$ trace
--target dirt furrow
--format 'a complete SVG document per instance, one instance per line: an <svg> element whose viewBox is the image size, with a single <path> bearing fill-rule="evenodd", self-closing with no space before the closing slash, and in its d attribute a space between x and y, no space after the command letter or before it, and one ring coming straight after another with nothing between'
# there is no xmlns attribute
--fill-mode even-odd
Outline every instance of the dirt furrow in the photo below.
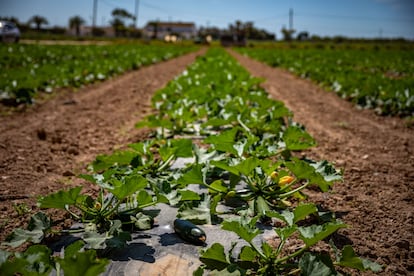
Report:
<svg viewBox="0 0 414 276"><path fill-rule="evenodd" d="M406 275L414 272L414 206L413 201L414 191L414 130L406 127L402 119L376 116L372 111L358 109L351 103L340 98L334 93L325 91L310 81L299 78L282 69L273 68L236 53L232 52L242 65L246 67L252 75L266 79L263 86L273 97L282 101L293 111L295 121L305 125L308 130L318 142L318 147L304 153L315 160L326 159L333 162L339 167L344 169L345 182L336 184L331 194L311 195L326 207L343 215L342 219L351 227L342 231L344 242L352 244L360 254L387 266L382 275Z"/></svg>

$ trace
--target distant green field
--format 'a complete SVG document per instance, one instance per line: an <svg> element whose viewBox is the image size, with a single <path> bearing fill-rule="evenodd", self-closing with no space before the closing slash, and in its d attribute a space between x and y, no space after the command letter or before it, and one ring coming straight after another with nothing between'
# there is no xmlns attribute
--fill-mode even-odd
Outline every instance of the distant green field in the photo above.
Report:
<svg viewBox="0 0 414 276"><path fill-rule="evenodd" d="M144 65L158 62L195 50L194 46L172 45L151 45L132 43L128 44L90 45L32 45L18 44L14 45L6 44L0 45L0 61L2 69L0 73L0 99L15 102L31 102L38 91L49 92L58 87L78 87L85 84L103 80L126 71L139 68Z"/></svg>
<svg viewBox="0 0 414 276"><path fill-rule="evenodd" d="M414 115L414 50L412 46L375 45L363 44L355 46L329 47L316 47L306 43L304 47L292 46L276 44L276 46L266 45L257 46L252 48L239 48L239 52L275 67L282 67L304 78L308 78L318 83L326 89L334 91L340 96L353 102L362 107L375 109L378 113L383 114L410 116Z"/></svg>

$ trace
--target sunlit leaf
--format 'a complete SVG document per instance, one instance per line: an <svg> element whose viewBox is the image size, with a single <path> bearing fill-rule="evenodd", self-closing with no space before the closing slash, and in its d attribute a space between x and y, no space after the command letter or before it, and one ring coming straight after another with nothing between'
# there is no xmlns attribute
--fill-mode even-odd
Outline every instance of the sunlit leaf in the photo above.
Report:
<svg viewBox="0 0 414 276"><path fill-rule="evenodd" d="M305 242L307 246L311 246L324 239L328 237L339 229L348 227L347 226L347 225L342 222L338 220L337 221L331 222L326 223L322 225L314 225L303 227L298 227L298 229L300 233L301 239Z"/></svg>
<svg viewBox="0 0 414 276"><path fill-rule="evenodd" d="M254 226L250 225L249 223L245 222L241 219L237 219L232 220L226 220L222 222L222 229L236 233L238 236L248 242L251 242L253 238L260 234L260 230Z"/></svg>
<svg viewBox="0 0 414 276"><path fill-rule="evenodd" d="M39 207L44 208L53 208L64 209L68 205L72 205L76 204L82 188L82 186L78 186L70 189L66 191L65 190L61 190L57 192L44 197L40 197L38 200Z"/></svg>
<svg viewBox="0 0 414 276"><path fill-rule="evenodd" d="M289 150L302 150L307 149L316 145L316 143L314 139L313 139L311 135L301 128L296 126L290 126L284 131L283 136L283 140L286 144L286 148Z"/></svg>
<svg viewBox="0 0 414 276"><path fill-rule="evenodd" d="M210 268L221 270L227 267L230 263L228 257L225 252L223 245L222 245L218 243L214 243L211 247L201 252L200 256L200 260Z"/></svg>
<svg viewBox="0 0 414 276"><path fill-rule="evenodd" d="M374 272L378 272L382 270L382 266L378 264L369 260L362 258L356 255L351 245L345 245L343 249L339 261L336 263L341 266L353 268L357 269L361 271L371 270Z"/></svg>

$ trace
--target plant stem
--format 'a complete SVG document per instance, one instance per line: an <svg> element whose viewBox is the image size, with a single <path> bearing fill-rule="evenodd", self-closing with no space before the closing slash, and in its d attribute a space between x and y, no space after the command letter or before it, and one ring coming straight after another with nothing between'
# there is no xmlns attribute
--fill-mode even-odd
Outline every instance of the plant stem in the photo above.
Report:
<svg viewBox="0 0 414 276"><path fill-rule="evenodd" d="M159 202L152 202L142 205L138 206L139 209L141 209L152 206L157 204Z"/></svg>
<svg viewBox="0 0 414 276"><path fill-rule="evenodd" d="M237 120L240 125L249 133L251 133L251 130L242 122L240 118L241 118L241 117L240 113L237 117Z"/></svg>
<svg viewBox="0 0 414 276"><path fill-rule="evenodd" d="M297 192L307 187L310 183L310 182L307 183L293 190L286 193L282 194L278 197L283 198L284 198L288 197Z"/></svg>
<svg viewBox="0 0 414 276"><path fill-rule="evenodd" d="M289 272L287 275L298 275L301 270L302 269L298 268L296 269L295 269Z"/></svg>
<svg viewBox="0 0 414 276"><path fill-rule="evenodd" d="M68 213L78 220L80 220L80 217L69 209L69 206L66 206L65 208Z"/></svg>
<svg viewBox="0 0 414 276"><path fill-rule="evenodd" d="M275 262L275 264L283 263L284 262L301 254L309 248L310 247L306 246L297 251L287 256L280 259L277 259Z"/></svg>
<svg viewBox="0 0 414 276"><path fill-rule="evenodd" d="M121 203L120 199L113 208L112 208L108 211L104 213L103 212L103 217L107 217L113 213L117 210Z"/></svg>
<svg viewBox="0 0 414 276"><path fill-rule="evenodd" d="M249 242L249 243L254 250L265 260L266 260L269 258L258 248L257 247L253 242Z"/></svg>
<svg viewBox="0 0 414 276"><path fill-rule="evenodd" d="M286 239L282 239L279 245L278 246L277 250L276 251L276 255L277 257L280 253L286 241Z"/></svg>
<svg viewBox="0 0 414 276"><path fill-rule="evenodd" d="M157 169L157 171L161 171L165 169L174 158L176 156L173 154Z"/></svg>
<svg viewBox="0 0 414 276"><path fill-rule="evenodd" d="M218 193L223 193L223 191L219 190L215 188L214 188L208 184L206 184L203 180L203 184L202 185L208 188L209 189L210 189Z"/></svg>
<svg viewBox="0 0 414 276"><path fill-rule="evenodd" d="M288 184L282 187L281 186L280 192L282 192L293 186L297 182L296 179L295 180Z"/></svg>

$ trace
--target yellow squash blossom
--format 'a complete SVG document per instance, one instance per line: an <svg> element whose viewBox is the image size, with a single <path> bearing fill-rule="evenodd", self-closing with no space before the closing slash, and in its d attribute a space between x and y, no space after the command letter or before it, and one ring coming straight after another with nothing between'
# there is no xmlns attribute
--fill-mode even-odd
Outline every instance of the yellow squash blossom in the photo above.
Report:
<svg viewBox="0 0 414 276"><path fill-rule="evenodd" d="M289 184L295 180L295 178L291 176L284 176L280 178L278 183L281 187L282 186Z"/></svg>

